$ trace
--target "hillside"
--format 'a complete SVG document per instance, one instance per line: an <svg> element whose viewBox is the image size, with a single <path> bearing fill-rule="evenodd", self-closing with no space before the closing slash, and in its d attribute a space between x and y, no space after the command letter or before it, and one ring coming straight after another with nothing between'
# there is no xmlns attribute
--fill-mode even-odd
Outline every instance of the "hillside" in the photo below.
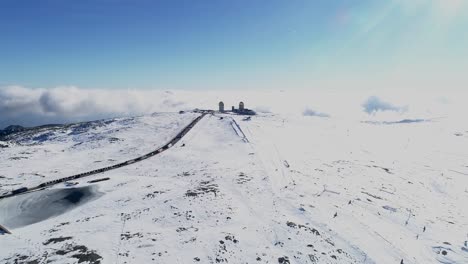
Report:
<svg viewBox="0 0 468 264"><path fill-rule="evenodd" d="M0 223L13 233L0 235L0 263L355 263L468 263L468 210L466 206L468 167L468 128L448 126L444 120L408 123L361 123L321 117L295 117L264 113L244 122L242 116L218 115L206 116L175 145L166 151L151 158L114 170L78 180L76 185L67 186L62 183L46 189L0 200ZM110 165L143 155L165 144L196 117L196 113L159 113L146 116L113 119L23 131L9 135L0 151L0 193L25 186L34 186L42 182ZM110 179L93 183L89 181L103 178Z"/></svg>

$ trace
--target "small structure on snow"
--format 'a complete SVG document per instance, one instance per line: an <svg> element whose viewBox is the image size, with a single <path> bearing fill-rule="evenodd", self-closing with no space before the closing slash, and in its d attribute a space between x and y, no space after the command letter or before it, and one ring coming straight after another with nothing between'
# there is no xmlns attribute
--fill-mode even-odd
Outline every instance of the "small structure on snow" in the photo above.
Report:
<svg viewBox="0 0 468 264"><path fill-rule="evenodd" d="M239 105L239 109L235 109L233 105L232 108L232 112L241 115L256 115L255 111L254 111L250 109L245 108L244 103L245 102L240 102Z"/></svg>
<svg viewBox="0 0 468 264"><path fill-rule="evenodd" d="M219 103L219 112L221 112L221 113L225 111L224 108L224 104L221 100Z"/></svg>
<svg viewBox="0 0 468 264"><path fill-rule="evenodd" d="M227 110L227 112L224 107L224 102L222 101L221 100L218 104L219 113L233 113L241 115L256 115L255 111L245 108L245 105L243 101L239 102L239 107L237 110L233 105L231 111Z"/></svg>

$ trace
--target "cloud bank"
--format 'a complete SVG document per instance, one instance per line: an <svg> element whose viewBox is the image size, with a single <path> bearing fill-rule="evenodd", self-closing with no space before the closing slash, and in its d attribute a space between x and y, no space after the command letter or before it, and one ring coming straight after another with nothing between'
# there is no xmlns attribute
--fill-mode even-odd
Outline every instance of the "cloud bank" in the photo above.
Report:
<svg viewBox="0 0 468 264"><path fill-rule="evenodd" d="M393 104L383 101L379 98L375 96L371 96L362 104L362 108L363 107L365 112L369 114L374 114L380 111L382 112L385 111L391 111L398 112L406 110L404 109L406 108L394 106Z"/></svg>
<svg viewBox="0 0 468 264"><path fill-rule="evenodd" d="M79 89L75 87L61 87L50 89L32 89L15 86L0 88L0 129L11 124L17 124L25 126L32 126L53 123L64 123L120 116L136 115L154 112L174 111L187 108L184 102L176 100L171 92L157 91L127 91L95 90Z"/></svg>
<svg viewBox="0 0 468 264"><path fill-rule="evenodd" d="M325 117L329 117L329 115L325 113L318 112L309 108L308 108L304 110L303 113L304 116L308 116Z"/></svg>
<svg viewBox="0 0 468 264"><path fill-rule="evenodd" d="M379 93L379 97L353 91L328 92L311 90L273 91L222 90L212 91L198 91L124 90L94 89L82 89L75 87L59 87L48 89L35 89L16 86L0 87L0 130L9 125L34 126L38 125L76 122L93 120L113 117L132 116L157 112L176 112L180 110L188 110L196 108L211 109L217 109L219 101L223 101L228 110L231 106L237 106L240 101L245 102L246 107L264 114L271 113L292 116L306 116L329 117L358 121L389 122L407 119L426 119L450 117L464 118L468 107L463 99L467 97L466 91L461 94L430 94L426 92L410 94L406 91L400 94L394 91L390 91L386 94ZM400 105L411 105L411 111L406 107L400 107ZM382 100L380 96L389 99L392 103ZM314 109L323 110L319 112Z"/></svg>

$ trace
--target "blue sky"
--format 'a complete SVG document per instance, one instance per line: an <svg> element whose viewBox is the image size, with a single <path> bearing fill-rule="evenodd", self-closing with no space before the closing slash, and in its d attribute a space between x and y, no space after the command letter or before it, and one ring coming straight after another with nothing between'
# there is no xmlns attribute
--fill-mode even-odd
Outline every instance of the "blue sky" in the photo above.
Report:
<svg viewBox="0 0 468 264"><path fill-rule="evenodd" d="M195 0L80 0L1 0L0 5L0 86L15 85L30 87L54 87L64 85L92 88L194 89L289 89L294 88L311 89L319 87L324 89L399 88L466 89L468 62L468 0L389 0L385 1L317 0L219 0L213 1Z"/></svg>

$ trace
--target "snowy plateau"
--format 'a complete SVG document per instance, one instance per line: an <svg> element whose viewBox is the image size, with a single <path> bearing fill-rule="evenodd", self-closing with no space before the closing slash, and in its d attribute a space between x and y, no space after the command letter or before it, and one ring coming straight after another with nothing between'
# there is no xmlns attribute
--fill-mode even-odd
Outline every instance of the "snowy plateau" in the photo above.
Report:
<svg viewBox="0 0 468 264"><path fill-rule="evenodd" d="M247 121L242 116L218 113L205 115L182 139L162 153L127 166L0 200L0 224L11 232L0 234L0 263L307 263L468 263L468 125L441 119L402 120L397 122L358 122L326 116L291 116L284 114L260 112ZM200 114L188 111L183 113L172 112L45 127L20 131L4 136L0 144L0 194L24 187L32 187L48 181L112 165L144 155L166 144Z"/></svg>

